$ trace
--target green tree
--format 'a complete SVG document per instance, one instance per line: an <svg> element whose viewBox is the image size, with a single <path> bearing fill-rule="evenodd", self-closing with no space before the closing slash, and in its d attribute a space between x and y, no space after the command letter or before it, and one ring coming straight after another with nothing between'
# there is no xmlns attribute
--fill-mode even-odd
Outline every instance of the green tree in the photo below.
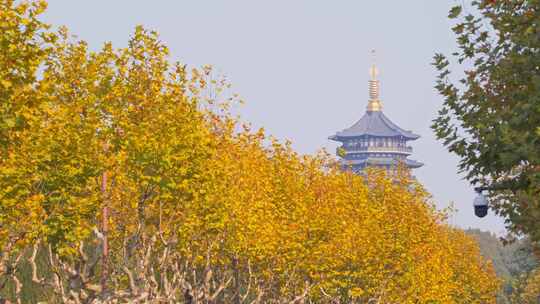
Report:
<svg viewBox="0 0 540 304"><path fill-rule="evenodd" d="M467 173L466 177L473 185L487 188L492 208L507 219L509 230L513 233L530 235L532 241L540 241L540 1L497 1L480 0L471 2L471 8L452 7L448 18L458 20L452 29L457 36L458 51L453 54L452 60L441 54L435 54L433 64L440 73L435 87L444 98L444 104L432 125L436 135L449 150L461 158L459 169ZM466 69L463 77L459 79L450 72L450 64L454 59Z"/></svg>

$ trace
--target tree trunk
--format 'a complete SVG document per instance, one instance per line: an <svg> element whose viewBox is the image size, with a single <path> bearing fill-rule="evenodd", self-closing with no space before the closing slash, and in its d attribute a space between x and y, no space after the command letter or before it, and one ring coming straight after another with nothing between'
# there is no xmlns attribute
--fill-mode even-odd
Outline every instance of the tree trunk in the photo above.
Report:
<svg viewBox="0 0 540 304"><path fill-rule="evenodd" d="M232 258L232 265L234 276L234 288L235 292L234 295L233 304L239 304L241 303L240 282L240 275L238 267L238 260L236 256Z"/></svg>
<svg viewBox="0 0 540 304"><path fill-rule="evenodd" d="M105 170L102 175L101 186L102 197L103 201L102 220L102 232L103 236L102 253L102 262L101 285L101 295L103 300L105 300L107 293L107 284L109 273L109 262L108 233L108 222L109 212L108 199L106 191L107 181L107 173Z"/></svg>

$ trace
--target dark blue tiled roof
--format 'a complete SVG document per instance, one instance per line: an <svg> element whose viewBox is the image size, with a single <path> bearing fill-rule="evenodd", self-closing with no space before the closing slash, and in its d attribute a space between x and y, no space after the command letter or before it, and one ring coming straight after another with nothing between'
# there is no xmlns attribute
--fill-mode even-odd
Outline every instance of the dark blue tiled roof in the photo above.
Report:
<svg viewBox="0 0 540 304"><path fill-rule="evenodd" d="M366 135L386 137L402 136L410 140L414 140L420 137L420 136L406 130L402 129L392 122L380 111L367 111L359 121L349 128L337 133L333 136L330 137L330 139L339 141L344 138L357 137Z"/></svg>

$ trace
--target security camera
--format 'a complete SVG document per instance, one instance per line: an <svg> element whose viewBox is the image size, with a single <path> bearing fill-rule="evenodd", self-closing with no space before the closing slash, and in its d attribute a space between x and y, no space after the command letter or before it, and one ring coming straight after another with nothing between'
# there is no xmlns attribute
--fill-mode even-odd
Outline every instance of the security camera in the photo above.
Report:
<svg viewBox="0 0 540 304"><path fill-rule="evenodd" d="M485 196L480 192L478 192L478 196L475 198L473 203L475 215L481 218L486 216L488 211L488 202Z"/></svg>

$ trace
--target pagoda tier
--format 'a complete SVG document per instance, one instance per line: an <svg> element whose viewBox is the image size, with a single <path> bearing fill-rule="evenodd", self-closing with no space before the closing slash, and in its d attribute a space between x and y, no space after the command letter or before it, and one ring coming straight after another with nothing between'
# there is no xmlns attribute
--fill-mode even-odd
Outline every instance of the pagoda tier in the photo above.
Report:
<svg viewBox="0 0 540 304"><path fill-rule="evenodd" d="M381 137L386 137L390 138L395 137L402 137L407 140L414 140L419 138L420 136L408 131L402 129L392 122L384 115L382 111L367 111L358 122L356 122L353 126L335 134L329 138L333 140L343 142L353 138L370 136L376 138Z"/></svg>
<svg viewBox="0 0 540 304"><path fill-rule="evenodd" d="M369 82L369 92L370 98L366 112L359 121L352 126L329 137L329 139L343 143L337 150L341 150L340 156L344 167L351 168L355 172L360 173L365 167L373 167L382 168L393 172L399 164L403 164L409 168L418 168L424 165L420 162L408 158L412 153L412 147L407 146L407 142L418 139L420 136L401 128L395 124L387 117L382 113L382 105L379 99L379 82L376 78L378 72L375 66L370 69L371 79Z"/></svg>

